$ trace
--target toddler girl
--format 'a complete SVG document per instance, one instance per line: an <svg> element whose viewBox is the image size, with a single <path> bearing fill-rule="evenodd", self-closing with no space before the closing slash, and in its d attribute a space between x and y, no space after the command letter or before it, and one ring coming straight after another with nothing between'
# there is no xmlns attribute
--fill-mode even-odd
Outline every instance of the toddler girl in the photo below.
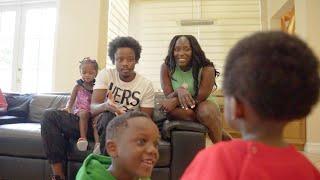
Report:
<svg viewBox="0 0 320 180"><path fill-rule="evenodd" d="M90 109L91 97L95 80L98 70L98 65L96 61L86 57L80 63L79 70L80 68L81 79L77 80L77 84L74 87L70 99L67 104L64 110L75 115L79 116L79 123L80 137L77 143L77 147L79 151L86 151L88 145L87 136L88 122L91 116ZM95 144L94 148L93 153L100 154L100 148L99 137L95 126L93 122L93 131Z"/></svg>

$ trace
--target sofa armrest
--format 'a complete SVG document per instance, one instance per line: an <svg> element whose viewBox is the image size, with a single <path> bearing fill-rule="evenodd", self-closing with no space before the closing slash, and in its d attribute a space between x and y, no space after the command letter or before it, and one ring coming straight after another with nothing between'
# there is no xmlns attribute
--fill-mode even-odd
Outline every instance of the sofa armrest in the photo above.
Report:
<svg viewBox="0 0 320 180"><path fill-rule="evenodd" d="M203 125L199 123L195 122L188 121L174 120L168 121L170 120L166 120L163 125L162 131L161 131L163 140L164 139L168 139L167 140L171 138L172 131L188 131L195 132L206 133L207 132L207 128Z"/></svg>
<svg viewBox="0 0 320 180"><path fill-rule="evenodd" d="M181 176L185 170L194 158L199 151L205 148L206 142L206 136L204 132L182 131L172 131L171 137L172 155L171 159L170 172L171 180L177 180L181 178Z"/></svg>

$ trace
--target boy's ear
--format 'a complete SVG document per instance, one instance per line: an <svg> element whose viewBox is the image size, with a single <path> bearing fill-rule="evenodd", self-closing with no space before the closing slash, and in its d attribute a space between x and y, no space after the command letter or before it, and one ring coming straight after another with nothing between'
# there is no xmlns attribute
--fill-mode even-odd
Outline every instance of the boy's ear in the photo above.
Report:
<svg viewBox="0 0 320 180"><path fill-rule="evenodd" d="M240 99L236 98L234 98L235 103L234 104L235 112L234 114L236 119L243 119L245 110L243 109L245 108L243 103Z"/></svg>
<svg viewBox="0 0 320 180"><path fill-rule="evenodd" d="M109 155L109 156L113 157L113 158L118 156L117 145L115 141L113 140L107 140L106 143L106 150Z"/></svg>

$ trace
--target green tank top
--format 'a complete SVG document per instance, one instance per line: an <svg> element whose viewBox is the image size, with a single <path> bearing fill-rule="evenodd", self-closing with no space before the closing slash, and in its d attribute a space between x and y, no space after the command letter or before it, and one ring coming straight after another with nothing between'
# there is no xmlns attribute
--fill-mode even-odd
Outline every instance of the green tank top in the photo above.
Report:
<svg viewBox="0 0 320 180"><path fill-rule="evenodd" d="M182 69L178 66L177 65L175 71L172 75L171 83L173 90L175 90L180 87L182 86L186 88L191 95L193 96L195 95L195 91L193 83L194 83L193 75L192 74L192 67L190 70L186 71L180 70ZM210 94L207 99L207 100L211 101L215 103L214 96L211 94ZM198 78L198 82L200 83L201 77L202 67L199 72Z"/></svg>

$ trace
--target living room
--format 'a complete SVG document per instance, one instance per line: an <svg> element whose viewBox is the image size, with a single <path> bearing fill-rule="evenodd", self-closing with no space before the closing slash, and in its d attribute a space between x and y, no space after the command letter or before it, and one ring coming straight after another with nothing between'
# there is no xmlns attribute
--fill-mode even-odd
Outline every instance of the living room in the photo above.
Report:
<svg viewBox="0 0 320 180"><path fill-rule="evenodd" d="M108 43L118 35L123 36L134 36L141 44L143 49L140 63L136 67L137 71L151 80L156 91L161 92L160 77L160 66L164 59L171 38L177 34L191 34L195 35L208 57L222 74L217 78L218 88L215 92L219 106L222 110L224 99L221 87L225 57L229 50L237 41L245 36L261 30L282 30L281 21L288 27L290 23L283 18L294 9L294 33L307 42L312 48L315 54L320 58L320 26L317 22L320 17L319 7L320 3L316 0L227 0L161 0L83 0L79 1L71 0L67 1L55 0L6 0L0 2L0 23L1 43L0 52L1 86L1 90L6 93L70 93L79 75L78 65L80 60L88 56L96 59L100 70L105 67L113 67L108 57ZM320 155L320 136L319 125L320 107L319 102L310 115L299 121L291 123L285 131L284 138L300 150L310 154L316 159L311 159L319 169ZM213 24L205 25L184 25L185 20L192 23L200 19ZM224 128L234 137L240 137L240 133L230 128L224 123ZM42 12L32 11L40 8ZM33 32L41 34L32 34L34 29L40 30ZM37 25L31 24L41 22ZM2 166L7 166L1 162Z"/></svg>

